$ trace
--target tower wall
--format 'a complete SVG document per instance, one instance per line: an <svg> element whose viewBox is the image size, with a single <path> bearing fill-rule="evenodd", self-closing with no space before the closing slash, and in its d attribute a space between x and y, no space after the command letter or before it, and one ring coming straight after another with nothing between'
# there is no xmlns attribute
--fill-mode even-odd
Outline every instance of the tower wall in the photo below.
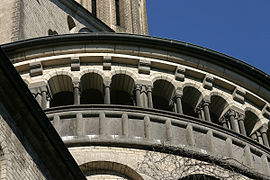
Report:
<svg viewBox="0 0 270 180"><path fill-rule="evenodd" d="M96 0L96 15L100 20L104 22L110 27L117 32L120 32L138 34L147 35L148 33L147 13L146 10L146 1L144 0L119 0L120 21L120 25L117 25L116 18L116 1L114 0ZM83 6L88 10L93 13L92 8L92 1L88 0L75 0Z"/></svg>

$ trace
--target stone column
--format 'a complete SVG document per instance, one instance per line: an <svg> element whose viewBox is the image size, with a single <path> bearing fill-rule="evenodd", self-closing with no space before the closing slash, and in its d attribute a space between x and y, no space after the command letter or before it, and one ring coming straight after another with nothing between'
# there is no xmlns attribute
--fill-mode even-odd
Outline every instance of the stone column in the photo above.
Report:
<svg viewBox="0 0 270 180"><path fill-rule="evenodd" d="M110 86L111 82L109 81L105 82L104 83L104 104L110 104L110 95L111 87Z"/></svg>
<svg viewBox="0 0 270 180"><path fill-rule="evenodd" d="M177 91L175 95L175 97L177 108L177 113L182 114L183 114L182 103L182 99L183 93L181 91Z"/></svg>
<svg viewBox="0 0 270 180"><path fill-rule="evenodd" d="M141 97L142 107L147 108L148 108L148 103L147 90L145 85L142 85L141 88Z"/></svg>
<svg viewBox="0 0 270 180"><path fill-rule="evenodd" d="M227 124L227 119L224 115L220 120L220 122L224 128L229 129L228 125Z"/></svg>
<svg viewBox="0 0 270 180"><path fill-rule="evenodd" d="M225 116L228 116L231 126L232 130L238 133L239 133L239 130L236 119L236 112L233 110L229 110L226 114Z"/></svg>
<svg viewBox="0 0 270 180"><path fill-rule="evenodd" d="M268 128L266 125L263 125L260 129L261 137L262 135L263 144L268 147L269 147L269 141L268 143L267 133L266 135Z"/></svg>
<svg viewBox="0 0 270 180"><path fill-rule="evenodd" d="M202 105L204 110L205 120L211 122L211 118L210 114L209 107L210 102L208 101L203 100Z"/></svg>
<svg viewBox="0 0 270 180"><path fill-rule="evenodd" d="M46 86L42 87L41 88L41 105L42 109L48 108L47 107L47 95L48 91Z"/></svg>
<svg viewBox="0 0 270 180"><path fill-rule="evenodd" d="M148 104L148 108L153 108L153 104L152 95L152 87L150 86L147 87L147 92Z"/></svg>
<svg viewBox="0 0 270 180"><path fill-rule="evenodd" d="M141 89L141 85L137 84L136 86L135 84L136 99L136 102L137 106L142 107L141 95L140 94Z"/></svg>
<svg viewBox="0 0 270 180"><path fill-rule="evenodd" d="M258 142L258 139L256 133L253 133L251 136L252 139Z"/></svg>
<svg viewBox="0 0 270 180"><path fill-rule="evenodd" d="M37 93L35 96L36 99L40 106L41 106L42 102L42 97L41 93Z"/></svg>
<svg viewBox="0 0 270 180"><path fill-rule="evenodd" d="M73 82L73 87L74 99L74 103L75 105L79 105L80 103L80 83L78 82Z"/></svg>
<svg viewBox="0 0 270 180"><path fill-rule="evenodd" d="M246 136L246 131L245 127L244 122L245 115L243 114L239 114L238 120L240 131L241 134L245 136Z"/></svg>

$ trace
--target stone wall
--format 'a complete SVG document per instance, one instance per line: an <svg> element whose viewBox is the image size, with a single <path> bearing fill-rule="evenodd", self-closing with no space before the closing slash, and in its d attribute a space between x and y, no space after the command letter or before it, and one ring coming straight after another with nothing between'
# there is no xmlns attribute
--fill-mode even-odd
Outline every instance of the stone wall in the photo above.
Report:
<svg viewBox="0 0 270 180"><path fill-rule="evenodd" d="M127 148L103 147L94 146L92 147L79 147L69 148L71 153L79 165L85 173L94 169L94 166L86 166L84 165L90 162L96 162L103 161L103 167L99 166L100 169L105 169L109 162L113 162L118 164L125 165L118 171L124 176L133 171L138 173L137 179L140 179L140 175L144 180L174 179L178 179L186 176L190 174L203 174L229 180L231 179L248 180L248 178L235 172L224 169L213 164L199 161L192 159L174 155L170 154L165 154L157 152L151 151L140 150ZM88 180L89 179L95 178L99 180L103 180L102 174L96 175L94 171L92 176L88 176ZM114 179L118 179L115 176Z"/></svg>
<svg viewBox="0 0 270 180"><path fill-rule="evenodd" d="M130 1L124 0L120 0L120 25L116 25L116 13L115 0L98 0L97 3L97 17L105 23L110 27L117 32L131 33L138 34L147 35L148 33L147 13L146 10L146 1L144 0L134 0ZM89 11L92 12L92 1L88 0L75 0L79 3Z"/></svg>
<svg viewBox="0 0 270 180"><path fill-rule="evenodd" d="M18 138L19 131L15 134L9 126L2 116L0 118L0 134L1 156L1 162L0 167L1 165L0 179L12 180L14 179L18 180L23 179L41 179L39 180L51 178L49 176L43 174L48 174L46 168L41 168L42 172L40 169L41 166L39 160L38 162L35 154L32 150L30 146L24 138L24 146L21 141L23 138L22 136L20 140ZM5 120L9 121L8 119Z"/></svg>
<svg viewBox="0 0 270 180"><path fill-rule="evenodd" d="M17 13L14 13L14 9L16 5L16 0L1 0L0 13L0 22L1 26L0 33L0 43L5 43L10 42L12 38L16 35L15 30L16 32L17 27L15 27L14 21L18 15Z"/></svg>

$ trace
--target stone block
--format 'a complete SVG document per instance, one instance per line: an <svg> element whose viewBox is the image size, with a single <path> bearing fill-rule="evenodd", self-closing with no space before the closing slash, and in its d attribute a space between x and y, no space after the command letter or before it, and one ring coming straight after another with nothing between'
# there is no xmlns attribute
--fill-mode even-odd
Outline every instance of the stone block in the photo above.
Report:
<svg viewBox="0 0 270 180"><path fill-rule="evenodd" d="M246 91L245 93L244 89L238 87L236 88L235 89L232 95L234 100L242 104L244 104L245 100Z"/></svg>
<svg viewBox="0 0 270 180"><path fill-rule="evenodd" d="M150 74L150 69L151 71L150 65L151 67L151 61L149 60L144 59L140 59L139 61L138 68L138 72L141 74Z"/></svg>
<svg viewBox="0 0 270 180"><path fill-rule="evenodd" d="M80 71L80 61L79 57L75 58L71 58L71 71Z"/></svg>
<svg viewBox="0 0 270 180"><path fill-rule="evenodd" d="M175 80L180 81L184 81L185 77L185 68L179 67L177 67L175 73Z"/></svg>
<svg viewBox="0 0 270 180"><path fill-rule="evenodd" d="M34 62L29 64L30 70L30 75L31 77L38 76L43 74L43 67L41 62L39 60L38 62Z"/></svg>
<svg viewBox="0 0 270 180"><path fill-rule="evenodd" d="M214 79L211 75L207 74L206 74L203 81L203 87L206 89L212 90L213 86L213 81Z"/></svg>
<svg viewBox="0 0 270 180"><path fill-rule="evenodd" d="M103 56L103 70L111 70L111 66L112 58L111 56Z"/></svg>

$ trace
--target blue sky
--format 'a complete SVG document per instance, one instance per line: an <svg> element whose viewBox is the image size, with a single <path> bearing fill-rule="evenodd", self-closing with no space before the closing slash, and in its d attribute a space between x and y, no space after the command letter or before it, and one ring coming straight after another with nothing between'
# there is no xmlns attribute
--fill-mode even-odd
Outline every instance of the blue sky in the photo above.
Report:
<svg viewBox="0 0 270 180"><path fill-rule="evenodd" d="M149 33L151 36L155 36L183 41L215 50L225 54L239 59L247 63L252 65L270 75L270 0L165 0L146 0L148 12Z"/></svg>

